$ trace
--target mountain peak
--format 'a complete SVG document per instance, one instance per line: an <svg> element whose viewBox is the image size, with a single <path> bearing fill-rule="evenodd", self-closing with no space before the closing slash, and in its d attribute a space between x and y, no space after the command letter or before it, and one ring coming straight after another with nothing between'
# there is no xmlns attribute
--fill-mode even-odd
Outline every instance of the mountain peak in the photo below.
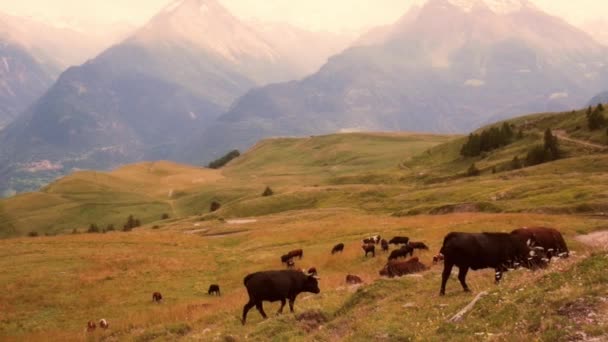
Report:
<svg viewBox="0 0 608 342"><path fill-rule="evenodd" d="M448 3L453 6L461 9L466 12L470 12L474 9L479 7L486 8L497 14L508 14L520 11L526 8L533 8L533 5L527 0L434 0L438 2Z"/></svg>

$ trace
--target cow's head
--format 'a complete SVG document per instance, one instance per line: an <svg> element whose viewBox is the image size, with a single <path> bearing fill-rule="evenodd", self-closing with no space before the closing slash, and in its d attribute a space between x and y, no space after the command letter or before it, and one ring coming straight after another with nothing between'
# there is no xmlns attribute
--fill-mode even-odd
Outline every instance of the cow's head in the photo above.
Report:
<svg viewBox="0 0 608 342"><path fill-rule="evenodd" d="M308 292L310 292L316 294L320 293L320 290L318 284L318 280L319 278L315 275L308 275L306 278L304 285L303 291Z"/></svg>

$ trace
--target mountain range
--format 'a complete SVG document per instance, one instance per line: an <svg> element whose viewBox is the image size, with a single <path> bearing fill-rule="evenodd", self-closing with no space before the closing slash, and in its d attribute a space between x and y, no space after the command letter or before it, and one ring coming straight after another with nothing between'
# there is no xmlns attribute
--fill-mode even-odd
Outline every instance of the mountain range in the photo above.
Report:
<svg viewBox="0 0 608 342"><path fill-rule="evenodd" d="M595 94L608 88L608 50L582 31L541 11L525 0L429 0L421 6L414 7L394 24L372 30L358 39L347 50L345 41L332 37L315 48L315 36L298 30L252 24L235 17L215 0L179 0L173 2L125 40L83 64L66 70L43 96L0 133L0 190L31 190L59 174L82 168L109 169L129 162L164 159L201 164L234 148L244 149L263 137L302 135L368 130L396 130L442 132L465 132L484 123L523 113L578 108ZM336 53L323 64L324 54Z"/></svg>
<svg viewBox="0 0 608 342"><path fill-rule="evenodd" d="M465 132L485 122L494 121L521 113L571 109L584 104L594 94L608 86L608 54L606 49L585 33L562 20L544 13L527 1L451 0L430 0L421 7L413 9L392 26L378 29L361 38L355 46L333 57L315 74L300 80L253 89L238 100L199 141L199 146L221 148L247 146L264 136L287 135L304 135L357 130L397 130L443 132Z"/></svg>

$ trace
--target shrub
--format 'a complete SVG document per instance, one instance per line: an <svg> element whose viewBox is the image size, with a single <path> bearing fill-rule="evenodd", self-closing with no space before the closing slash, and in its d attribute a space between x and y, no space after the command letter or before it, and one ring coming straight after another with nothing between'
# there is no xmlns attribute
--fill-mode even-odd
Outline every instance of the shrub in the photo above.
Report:
<svg viewBox="0 0 608 342"><path fill-rule="evenodd" d="M262 196L266 197L268 196L272 196L274 193L270 187L268 185L262 194Z"/></svg>
<svg viewBox="0 0 608 342"><path fill-rule="evenodd" d="M30 231L28 234L29 237L38 237L39 235L39 233L35 231Z"/></svg>
<svg viewBox="0 0 608 342"><path fill-rule="evenodd" d="M210 212L214 212L220 209L221 208L221 204L219 202L215 201L213 201L210 206Z"/></svg>
<svg viewBox="0 0 608 342"><path fill-rule="evenodd" d="M480 171L476 166L474 162L469 168L467 171L467 176L471 177L474 176L478 176L480 173Z"/></svg>
<svg viewBox="0 0 608 342"><path fill-rule="evenodd" d="M72 234L78 234L78 232L79 234L78 229L74 228L72 231Z"/></svg>
<svg viewBox="0 0 608 342"><path fill-rule="evenodd" d="M208 164L208 167L214 169L218 169L222 167L228 163L232 160L240 156L240 152L237 150L233 150L228 153L222 157L213 161Z"/></svg>
<svg viewBox="0 0 608 342"><path fill-rule="evenodd" d="M109 232L110 231L115 231L115 228L113 224L110 224L104 229Z"/></svg>
<svg viewBox="0 0 608 342"><path fill-rule="evenodd" d="M129 215L129 216L126 223L123 226L123 231L128 232L126 231L130 231L134 228L139 227L141 224L139 220L134 218L133 215Z"/></svg>
<svg viewBox="0 0 608 342"><path fill-rule="evenodd" d="M90 233L99 233L100 231L99 227L95 224L91 224L88 229L87 232Z"/></svg>
<svg viewBox="0 0 608 342"><path fill-rule="evenodd" d="M165 213L164 212L161 216L161 220L165 220L170 218L169 214Z"/></svg>

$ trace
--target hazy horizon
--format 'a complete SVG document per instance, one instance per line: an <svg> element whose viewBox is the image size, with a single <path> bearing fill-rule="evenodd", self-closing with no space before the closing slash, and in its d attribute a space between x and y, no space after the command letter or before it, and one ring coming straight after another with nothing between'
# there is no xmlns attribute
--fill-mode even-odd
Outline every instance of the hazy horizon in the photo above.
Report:
<svg viewBox="0 0 608 342"><path fill-rule="evenodd" d="M424 0L336 0L329 4L323 0L314 0L295 2L291 0L271 0L262 2L247 0L218 0L226 7L240 18L274 22L282 22L313 31L352 32L360 32L375 26L389 24L398 19L414 4L424 3ZM0 11L12 15L32 18L37 20L86 31L101 31L110 30L117 25L141 26L155 14L174 0L131 0L127 2L116 0L54 0L52 4L45 0L24 0L17 2L10 0L0 0ZM581 0L574 3L567 0L531 0L536 6L552 15L558 16L582 28L586 23L608 18L608 2L599 2L595 0Z"/></svg>

